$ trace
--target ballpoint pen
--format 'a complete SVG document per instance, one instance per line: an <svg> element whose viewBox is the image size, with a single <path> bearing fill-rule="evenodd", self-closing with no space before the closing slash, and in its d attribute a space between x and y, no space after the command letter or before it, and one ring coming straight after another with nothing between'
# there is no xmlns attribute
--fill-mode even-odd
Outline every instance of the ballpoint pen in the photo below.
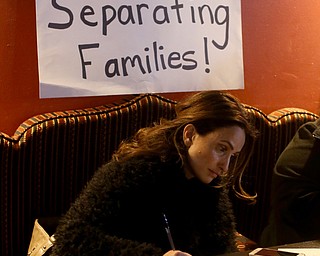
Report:
<svg viewBox="0 0 320 256"><path fill-rule="evenodd" d="M167 218L164 212L163 215L165 223L165 228L168 238L170 245L172 250L175 250L175 248L172 237L170 229Z"/></svg>

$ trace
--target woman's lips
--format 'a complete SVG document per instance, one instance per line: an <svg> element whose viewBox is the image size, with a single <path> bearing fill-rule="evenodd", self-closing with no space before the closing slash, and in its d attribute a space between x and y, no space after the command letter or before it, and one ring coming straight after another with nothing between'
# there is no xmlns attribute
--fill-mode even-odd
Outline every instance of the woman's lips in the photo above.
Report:
<svg viewBox="0 0 320 256"><path fill-rule="evenodd" d="M219 174L218 174L214 171L210 169L209 170L209 171L212 177L215 178L219 176Z"/></svg>

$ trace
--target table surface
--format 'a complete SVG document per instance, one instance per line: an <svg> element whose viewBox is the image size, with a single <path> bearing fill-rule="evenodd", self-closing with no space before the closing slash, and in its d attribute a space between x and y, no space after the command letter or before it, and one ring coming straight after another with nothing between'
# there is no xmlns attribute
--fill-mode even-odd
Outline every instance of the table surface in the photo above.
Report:
<svg viewBox="0 0 320 256"><path fill-rule="evenodd" d="M272 248L320 248L320 240L312 240L314 241L309 241L297 243L287 244L284 245L271 247ZM245 256L249 255L250 250L245 252L238 252L225 254L219 255L222 256Z"/></svg>

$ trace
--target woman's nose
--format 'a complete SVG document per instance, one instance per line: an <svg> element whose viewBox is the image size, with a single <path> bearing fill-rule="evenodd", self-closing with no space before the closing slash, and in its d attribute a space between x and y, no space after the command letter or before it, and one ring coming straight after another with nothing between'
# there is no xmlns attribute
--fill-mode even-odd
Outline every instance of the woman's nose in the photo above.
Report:
<svg viewBox="0 0 320 256"><path fill-rule="evenodd" d="M219 162L219 167L221 171L221 175L225 174L228 170L230 162L231 157L223 157L225 158L221 158Z"/></svg>

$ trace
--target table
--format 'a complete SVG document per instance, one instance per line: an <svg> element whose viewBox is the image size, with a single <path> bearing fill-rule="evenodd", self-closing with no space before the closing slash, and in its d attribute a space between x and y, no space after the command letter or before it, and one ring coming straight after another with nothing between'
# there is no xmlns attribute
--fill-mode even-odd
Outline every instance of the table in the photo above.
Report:
<svg viewBox="0 0 320 256"><path fill-rule="evenodd" d="M274 246L270 248L320 248L320 240L314 240L312 241L308 241L297 243L287 244L279 246ZM238 252L225 254L219 255L222 256L246 256L248 255L250 251L245 251L247 252Z"/></svg>

